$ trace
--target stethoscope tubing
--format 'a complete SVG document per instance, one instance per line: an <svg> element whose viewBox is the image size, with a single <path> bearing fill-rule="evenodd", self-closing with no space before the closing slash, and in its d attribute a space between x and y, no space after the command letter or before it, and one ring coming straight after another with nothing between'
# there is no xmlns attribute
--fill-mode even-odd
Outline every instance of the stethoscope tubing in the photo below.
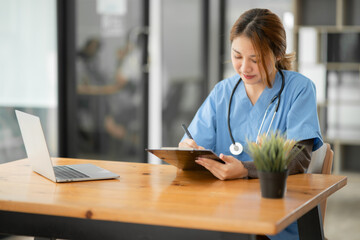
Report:
<svg viewBox="0 0 360 240"><path fill-rule="evenodd" d="M228 129L231 140L234 145L235 143L235 141L233 137L230 125L230 115L232 99L235 92L235 91L240 83L241 81L241 76L240 78L234 87L231 94L229 102L228 111L228 116L227 121Z"/></svg>
<svg viewBox="0 0 360 240"><path fill-rule="evenodd" d="M269 108L273 102L277 99L277 104L270 123L268 128L266 132L266 136L267 136L270 130L274 120L280 104L280 98L284 88L285 84L285 78L283 72L279 69L282 79L282 84L280 89L277 95L274 96L271 100L266 109L264 116L260 125L256 139L256 143L257 145L263 126L264 122L268 113ZM234 139L232 134L230 122L230 115L232 99L235 92L238 86L242 80L241 77L240 78L234 87L231 94L229 102L228 113L228 117L227 121L228 125L228 129L229 133L232 143L230 146L230 150L232 154L237 155L241 154L242 150L239 154L238 152L233 152L232 148L236 145L241 145L241 143L237 143Z"/></svg>

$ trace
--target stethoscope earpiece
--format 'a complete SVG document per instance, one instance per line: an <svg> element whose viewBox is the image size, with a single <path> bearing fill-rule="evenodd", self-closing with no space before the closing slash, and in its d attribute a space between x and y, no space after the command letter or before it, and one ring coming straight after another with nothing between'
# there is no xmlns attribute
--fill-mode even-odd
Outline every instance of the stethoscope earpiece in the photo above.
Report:
<svg viewBox="0 0 360 240"><path fill-rule="evenodd" d="M241 143L237 142L234 143L236 144L231 144L229 148L231 153L234 155L240 155L243 151L243 147Z"/></svg>

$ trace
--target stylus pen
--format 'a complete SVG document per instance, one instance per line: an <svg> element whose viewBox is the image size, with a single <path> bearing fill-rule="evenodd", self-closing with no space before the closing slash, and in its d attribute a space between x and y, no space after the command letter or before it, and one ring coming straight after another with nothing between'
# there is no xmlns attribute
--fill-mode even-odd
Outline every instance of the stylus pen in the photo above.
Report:
<svg viewBox="0 0 360 240"><path fill-rule="evenodd" d="M187 136L191 139L193 139L193 138L187 128L185 124L182 124L182 126Z"/></svg>

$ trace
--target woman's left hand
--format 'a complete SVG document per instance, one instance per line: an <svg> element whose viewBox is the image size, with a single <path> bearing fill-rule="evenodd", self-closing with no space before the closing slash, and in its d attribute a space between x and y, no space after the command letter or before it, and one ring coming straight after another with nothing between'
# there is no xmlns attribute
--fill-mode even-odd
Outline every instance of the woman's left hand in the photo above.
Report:
<svg viewBox="0 0 360 240"><path fill-rule="evenodd" d="M242 162L232 156L224 155L225 154L220 154L220 159L224 161L224 164L207 158L199 158L194 161L200 165L201 165L207 169L216 177L221 180L227 180L232 179L243 178L248 176L248 172L247 170L242 163Z"/></svg>

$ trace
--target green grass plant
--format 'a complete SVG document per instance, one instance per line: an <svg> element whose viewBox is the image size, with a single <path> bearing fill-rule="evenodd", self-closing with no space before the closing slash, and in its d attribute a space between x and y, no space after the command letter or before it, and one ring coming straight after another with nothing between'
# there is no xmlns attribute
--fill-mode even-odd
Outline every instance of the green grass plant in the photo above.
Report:
<svg viewBox="0 0 360 240"><path fill-rule="evenodd" d="M267 136L264 134L259 137L258 145L254 142L247 141L248 145L247 153L253 158L254 164L258 171L269 172L282 172L288 169L289 164L294 157L303 149L301 148L293 148L297 142L296 140L286 139L286 135L279 132L272 132Z"/></svg>

